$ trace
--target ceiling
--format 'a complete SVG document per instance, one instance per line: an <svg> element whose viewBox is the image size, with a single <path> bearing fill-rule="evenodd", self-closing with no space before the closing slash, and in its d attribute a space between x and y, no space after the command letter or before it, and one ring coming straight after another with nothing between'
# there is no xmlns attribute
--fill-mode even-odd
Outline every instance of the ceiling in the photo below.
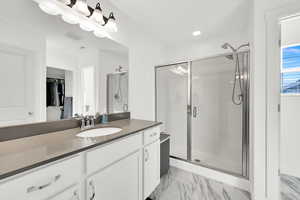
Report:
<svg viewBox="0 0 300 200"><path fill-rule="evenodd" d="M250 6L251 1L247 0L188 0L132 0L128 1L120 0L110 0L110 2L149 32L160 40L169 44L175 44L197 40L206 40L210 38L223 36L224 34L229 35L244 32L247 30L250 10ZM192 36L192 32L199 29L202 33L201 36L197 37Z"/></svg>

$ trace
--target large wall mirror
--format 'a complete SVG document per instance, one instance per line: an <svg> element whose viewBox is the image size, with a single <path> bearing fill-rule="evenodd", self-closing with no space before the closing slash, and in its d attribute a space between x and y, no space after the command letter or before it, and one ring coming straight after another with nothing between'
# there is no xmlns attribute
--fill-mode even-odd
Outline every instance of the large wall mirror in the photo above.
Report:
<svg viewBox="0 0 300 200"><path fill-rule="evenodd" d="M29 123L60 120L73 118L75 114L92 115L99 113L117 113L129 111L128 102L128 77L129 65L127 48L107 38L98 38L91 32L84 31L77 25L66 24L59 16L48 15L40 10L37 2L26 0L9 0L4 7L0 8L0 89L0 127Z"/></svg>

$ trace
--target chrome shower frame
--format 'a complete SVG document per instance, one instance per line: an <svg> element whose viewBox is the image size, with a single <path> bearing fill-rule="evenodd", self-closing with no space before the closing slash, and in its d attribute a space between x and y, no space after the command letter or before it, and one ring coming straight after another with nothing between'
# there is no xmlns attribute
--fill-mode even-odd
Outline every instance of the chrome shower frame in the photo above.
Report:
<svg viewBox="0 0 300 200"><path fill-rule="evenodd" d="M249 170L250 160L250 140L249 133L250 123L249 119L250 119L249 113L250 109L249 102L250 104L250 50L242 50L238 53L247 53L248 58L247 61L247 67L244 67L243 72L245 92L245 96L244 101L242 108L243 117L242 120L242 174L235 173L233 172L221 169L202 163L196 162L191 160L192 140L192 132L191 128L192 122L192 97L191 99L192 85L191 81L192 79L192 64L194 61L198 61L215 58L233 56L233 53L218 54L213 56L204 57L199 59L195 59L186 61L177 62L155 66L154 70L155 76L155 120L157 121L158 116L157 107L157 75L158 69L175 65L186 64L188 65L188 86L187 91L188 89L187 95L188 93L187 100L188 103L187 108L187 159L183 159L175 156L170 155L170 157L176 159L210 169L222 172L230 175L249 180L249 174L250 168Z"/></svg>
<svg viewBox="0 0 300 200"><path fill-rule="evenodd" d="M109 111L109 107L111 106L108 93L110 86L109 77L115 75L127 74L128 78L129 81L129 75L128 71L124 71L118 72L119 71L112 73L108 73L106 76L106 106L105 110L106 108L106 113L110 114ZM128 89L128 94L129 92L129 87ZM127 104L127 108L128 110L128 106Z"/></svg>

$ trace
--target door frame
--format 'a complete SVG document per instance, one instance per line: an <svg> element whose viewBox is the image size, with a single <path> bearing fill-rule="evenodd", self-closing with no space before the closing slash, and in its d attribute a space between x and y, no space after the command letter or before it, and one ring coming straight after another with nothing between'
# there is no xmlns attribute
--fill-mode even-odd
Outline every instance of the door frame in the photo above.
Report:
<svg viewBox="0 0 300 200"><path fill-rule="evenodd" d="M280 200L280 101L280 85L281 79L280 75L281 69L281 31L280 22L282 20L300 15L300 2L291 3L268 12L265 14L266 40L266 108L266 112L265 155L265 184L264 182L265 190L265 199Z"/></svg>

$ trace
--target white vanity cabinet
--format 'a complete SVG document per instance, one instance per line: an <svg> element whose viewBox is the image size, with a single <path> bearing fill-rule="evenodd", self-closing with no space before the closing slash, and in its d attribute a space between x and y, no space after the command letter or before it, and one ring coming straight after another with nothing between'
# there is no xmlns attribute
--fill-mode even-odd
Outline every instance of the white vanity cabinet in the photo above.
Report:
<svg viewBox="0 0 300 200"><path fill-rule="evenodd" d="M122 199L129 200L144 200L151 194L159 183L160 179L160 155L159 128L158 126L99 146L89 150L84 151L70 158L65 159L46 166L31 170L31 172L4 180L0 184L0 200L84 200L118 200Z"/></svg>
<svg viewBox="0 0 300 200"><path fill-rule="evenodd" d="M143 196L145 200L155 189L159 184L160 182L160 139L159 141L160 132L159 127L154 127L154 128L146 130L144 133L144 162L143 160L144 166L144 171L143 175L144 175L143 179L144 183L144 192Z"/></svg>
<svg viewBox="0 0 300 200"><path fill-rule="evenodd" d="M159 184L160 182L160 141L157 141L144 147L144 199L146 199L155 189Z"/></svg>
<svg viewBox="0 0 300 200"><path fill-rule="evenodd" d="M77 157L70 158L46 167L38 169L30 173L24 175L5 182L0 184L0 200L43 200L51 197L61 192L67 188L75 184L79 181L81 173L81 160L79 156L75 156Z"/></svg>
<svg viewBox="0 0 300 200"><path fill-rule="evenodd" d="M142 141L142 134L137 134L103 146L87 152L87 175L86 188L87 200L100 200L104 199L109 200L121 200L119 199L141 200L142 188L142 155L141 150L143 146Z"/></svg>
<svg viewBox="0 0 300 200"><path fill-rule="evenodd" d="M78 186L75 186L71 188L49 199L46 200L81 200L80 194L80 190Z"/></svg>
<svg viewBox="0 0 300 200"><path fill-rule="evenodd" d="M141 153L137 152L124 158L106 168L105 168L87 179L87 200L100 200L104 199L109 200L118 200L122 199L135 200L141 200L141 193L142 189L141 184L141 180L142 169L140 164L141 158L140 154Z"/></svg>

